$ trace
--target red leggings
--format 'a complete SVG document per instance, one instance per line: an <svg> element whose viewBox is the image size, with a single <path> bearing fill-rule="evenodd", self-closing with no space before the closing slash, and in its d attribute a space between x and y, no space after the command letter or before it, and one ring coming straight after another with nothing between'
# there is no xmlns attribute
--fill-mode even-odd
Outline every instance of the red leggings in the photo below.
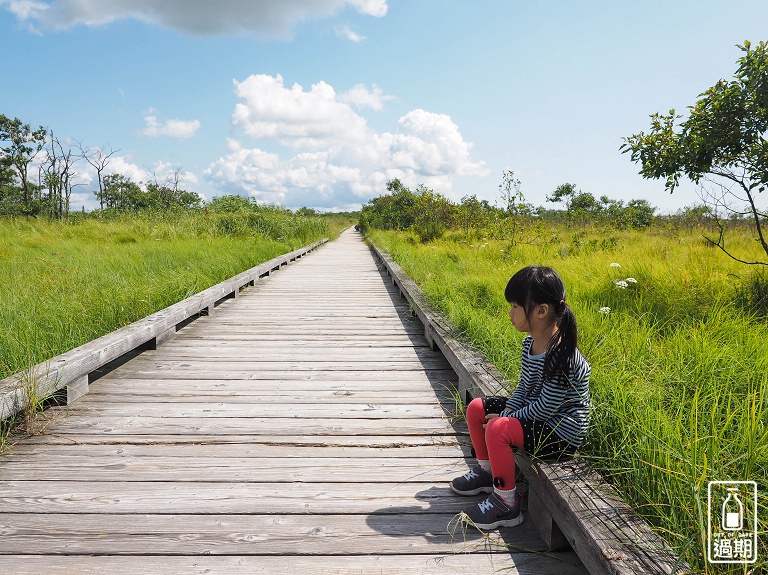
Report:
<svg viewBox="0 0 768 575"><path fill-rule="evenodd" d="M522 426L518 419L509 417L496 417L486 422L486 414L482 398L475 398L470 403L467 409L466 418L473 447L478 460L490 460L491 468L495 487L504 490L512 490L515 486L515 462L512 447L524 449L524 434ZM486 429L482 427L487 423Z"/></svg>

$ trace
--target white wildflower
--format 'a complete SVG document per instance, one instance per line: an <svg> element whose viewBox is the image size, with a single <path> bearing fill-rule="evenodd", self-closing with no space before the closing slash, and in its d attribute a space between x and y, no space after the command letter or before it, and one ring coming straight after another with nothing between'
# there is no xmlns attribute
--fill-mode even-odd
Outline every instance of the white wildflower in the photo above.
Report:
<svg viewBox="0 0 768 575"><path fill-rule="evenodd" d="M618 268L622 266L618 263L614 262L612 263L611 263L609 267L616 268Z"/></svg>
<svg viewBox="0 0 768 575"><path fill-rule="evenodd" d="M629 284L625 281L623 280L619 280L615 282L616 287L620 289L625 289L627 288Z"/></svg>
<svg viewBox="0 0 768 575"><path fill-rule="evenodd" d="M607 307L601 307L598 312L604 315L608 315L611 311L611 308L606 306Z"/></svg>
<svg viewBox="0 0 768 575"><path fill-rule="evenodd" d="M636 284L637 282L637 280L636 279L632 277L629 277L624 280L625 281L628 283Z"/></svg>

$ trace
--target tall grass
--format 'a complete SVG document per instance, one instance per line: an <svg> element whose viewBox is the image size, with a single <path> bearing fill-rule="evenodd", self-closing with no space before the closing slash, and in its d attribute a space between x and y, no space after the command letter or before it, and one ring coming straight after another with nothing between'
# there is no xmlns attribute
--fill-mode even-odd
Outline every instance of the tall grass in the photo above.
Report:
<svg viewBox="0 0 768 575"><path fill-rule="evenodd" d="M749 271L703 241L697 233L655 229L644 232L551 228L541 244L511 246L502 242L458 236L422 245L405 233L372 232L372 241L388 251L422 288L430 299L512 381L519 379L521 335L509 323L503 289L511 274L528 264L550 265L561 274L568 289L568 302L575 311L581 335L580 347L592 366L591 390L594 407L589 435L581 450L690 565L703 572L762 572L768 564L765 523L768 518L768 323L763 315L744 306L744 291L754 279ZM742 567L708 565L705 560L707 481L750 480L758 482L759 563ZM734 248L748 254L755 244L746 236L732 239ZM630 277L638 281L621 290L615 282Z"/></svg>
<svg viewBox="0 0 768 575"><path fill-rule="evenodd" d="M0 377L5 377L144 317L262 262L322 238L336 236L343 222L321 217L302 218L280 214L222 214L198 212L180 214L123 216L106 219L84 218L63 224L34 219L0 220L0 367Z"/></svg>

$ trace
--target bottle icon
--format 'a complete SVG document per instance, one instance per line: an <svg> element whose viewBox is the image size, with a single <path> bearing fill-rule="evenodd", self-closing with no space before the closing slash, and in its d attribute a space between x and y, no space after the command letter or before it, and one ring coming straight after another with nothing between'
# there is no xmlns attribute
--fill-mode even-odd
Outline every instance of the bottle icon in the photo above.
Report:
<svg viewBox="0 0 768 575"><path fill-rule="evenodd" d="M722 506L721 525L722 529L726 531L737 531L743 529L744 509L743 504L739 498L737 487L732 487L728 489L728 494L724 501Z"/></svg>

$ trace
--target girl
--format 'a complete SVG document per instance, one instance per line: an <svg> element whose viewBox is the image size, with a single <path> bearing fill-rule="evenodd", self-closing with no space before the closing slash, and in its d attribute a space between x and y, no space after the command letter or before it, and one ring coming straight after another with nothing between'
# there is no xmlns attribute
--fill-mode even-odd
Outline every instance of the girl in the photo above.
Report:
<svg viewBox="0 0 768 575"><path fill-rule="evenodd" d="M519 448L538 457L558 457L574 453L586 435L590 408L589 391L590 366L577 348L577 331L575 317L567 303L564 284L556 272L549 267L529 266L517 272L509 281L505 290L505 298L511 307L509 314L512 323L518 331L529 333L522 343L522 370L520 382L511 397L475 398L468 406L466 416L477 465L464 475L451 481L451 489L460 495L492 494L485 501L468 509L465 513L476 527L484 529L518 525L524 520L520 510L520 497L515 488L515 465L513 448Z"/></svg>

